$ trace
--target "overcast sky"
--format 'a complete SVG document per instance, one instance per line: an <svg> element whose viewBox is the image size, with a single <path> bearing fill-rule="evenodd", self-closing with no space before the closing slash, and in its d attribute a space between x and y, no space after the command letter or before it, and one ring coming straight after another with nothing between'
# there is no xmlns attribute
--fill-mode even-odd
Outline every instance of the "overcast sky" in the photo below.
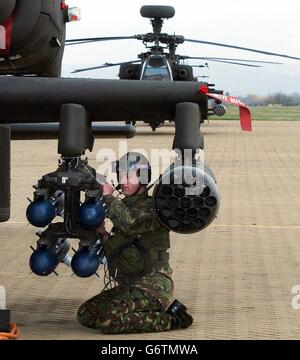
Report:
<svg viewBox="0 0 300 360"><path fill-rule="evenodd" d="M246 0L216 0L212 1L194 0L153 1L149 0L113 0L109 1L91 0L67 0L68 5L80 7L82 18L80 22L67 24L67 39L75 38L101 36L123 36L147 33L152 30L149 19L142 18L139 13L141 5L173 5L176 11L175 17L165 21L163 32L174 33L190 38L225 43L285 54L300 57L300 0L294 0ZM201 56L230 57L283 62L283 65L266 65L262 68L252 68L209 62L209 69L195 69L195 75L210 75L208 81L216 84L216 88L229 91L231 95L244 95L252 93L264 95L277 91L282 91L287 93L300 92L300 61L262 55L233 49L189 43L178 46L177 54L193 56ZM69 73L75 68L99 65L108 62L119 62L137 59L137 54L145 50L141 41L134 40L122 40L66 47L63 65L63 76L99 78L117 78L118 67L74 74ZM192 61L193 64L197 63L201 64L201 61Z"/></svg>

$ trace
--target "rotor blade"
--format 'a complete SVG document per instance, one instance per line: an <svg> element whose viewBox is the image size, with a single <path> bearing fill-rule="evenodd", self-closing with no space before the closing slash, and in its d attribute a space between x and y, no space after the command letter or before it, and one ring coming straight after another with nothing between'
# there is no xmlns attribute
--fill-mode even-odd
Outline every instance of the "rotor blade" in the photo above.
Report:
<svg viewBox="0 0 300 360"><path fill-rule="evenodd" d="M73 39L69 39L65 41L66 45L73 45L87 43L102 41L120 40L129 39L136 39L136 36L118 36L114 37L99 37L89 38Z"/></svg>
<svg viewBox="0 0 300 360"><path fill-rule="evenodd" d="M254 67L258 68L259 67L263 67L259 65L246 64L242 63L234 62L219 60L208 60L210 61L222 63L229 64L237 65L242 66L250 67Z"/></svg>
<svg viewBox="0 0 300 360"><path fill-rule="evenodd" d="M193 64L188 64L189 66L194 67L204 68L208 66L206 65L201 65L203 64L196 65L198 64L191 65Z"/></svg>
<svg viewBox="0 0 300 360"><path fill-rule="evenodd" d="M270 64L274 64L281 65L284 63L274 62L265 61L253 60L245 59L227 58L209 57L196 57L184 56L184 59L191 59L208 60L218 60L229 61L246 62L259 63Z"/></svg>
<svg viewBox="0 0 300 360"><path fill-rule="evenodd" d="M287 55L284 54L274 53L266 51L249 48L238 46L231 45L227 44L219 43L212 42L199 40L190 39L186 39L184 40L188 42L199 43L209 45L224 47L237 49L247 51L259 53L267 55L276 56L292 59L296 60L300 60L300 58Z"/></svg>
<svg viewBox="0 0 300 360"><path fill-rule="evenodd" d="M78 73L80 72L94 70L104 68L110 67L123 65L124 64L137 63L141 61L142 60L136 60L134 61L129 61L117 63L106 63L102 65L93 67L77 69L71 72L74 73Z"/></svg>

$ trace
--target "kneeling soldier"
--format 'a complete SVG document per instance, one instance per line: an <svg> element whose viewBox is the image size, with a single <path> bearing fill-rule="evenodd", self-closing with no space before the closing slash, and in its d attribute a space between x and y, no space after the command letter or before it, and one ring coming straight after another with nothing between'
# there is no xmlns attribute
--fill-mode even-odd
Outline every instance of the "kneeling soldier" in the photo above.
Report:
<svg viewBox="0 0 300 360"><path fill-rule="evenodd" d="M146 187L151 178L151 167L148 161L142 154L131 152L123 156L116 164L116 169L118 180L125 198L121 200L113 196L113 187L109 184L103 185L103 199L107 207L108 215L113 224L112 235L108 234L103 226L98 230L101 236L107 261L109 276L119 284L109 289L105 289L99 294L81 305L78 311L78 321L85 326L98 329L104 333L158 332L172 329L185 328L192 324L193 319L186 311L186 307L173 297L174 289L168 251L170 244L170 238L169 231L160 224L153 211L152 198L148 195Z"/></svg>

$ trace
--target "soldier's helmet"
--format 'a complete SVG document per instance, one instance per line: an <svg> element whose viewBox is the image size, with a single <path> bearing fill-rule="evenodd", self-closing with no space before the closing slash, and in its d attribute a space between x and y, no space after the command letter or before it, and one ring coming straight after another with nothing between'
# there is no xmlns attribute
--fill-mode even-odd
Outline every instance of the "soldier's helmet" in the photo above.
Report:
<svg viewBox="0 0 300 360"><path fill-rule="evenodd" d="M139 178L140 184L147 186L151 181L151 174L152 176L151 166L147 158L143 154L136 152L129 152L124 155L118 160L113 163L113 171L116 172L118 182L120 183L122 173L127 173L130 171L136 171Z"/></svg>

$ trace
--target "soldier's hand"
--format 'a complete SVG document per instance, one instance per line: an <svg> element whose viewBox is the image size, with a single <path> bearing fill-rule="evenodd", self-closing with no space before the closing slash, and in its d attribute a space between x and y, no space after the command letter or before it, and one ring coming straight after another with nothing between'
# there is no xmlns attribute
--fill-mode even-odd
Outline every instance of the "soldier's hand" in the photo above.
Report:
<svg viewBox="0 0 300 360"><path fill-rule="evenodd" d="M96 230L99 234L103 243L107 242L109 238L109 234L106 230L105 226L105 222L103 222Z"/></svg>
<svg viewBox="0 0 300 360"><path fill-rule="evenodd" d="M107 195L112 195L112 194L114 190L113 186L110 184L107 183L103 185L102 195L104 196Z"/></svg>
<svg viewBox="0 0 300 360"><path fill-rule="evenodd" d="M96 180L100 186L103 186L107 181L107 176L102 174L96 173Z"/></svg>

